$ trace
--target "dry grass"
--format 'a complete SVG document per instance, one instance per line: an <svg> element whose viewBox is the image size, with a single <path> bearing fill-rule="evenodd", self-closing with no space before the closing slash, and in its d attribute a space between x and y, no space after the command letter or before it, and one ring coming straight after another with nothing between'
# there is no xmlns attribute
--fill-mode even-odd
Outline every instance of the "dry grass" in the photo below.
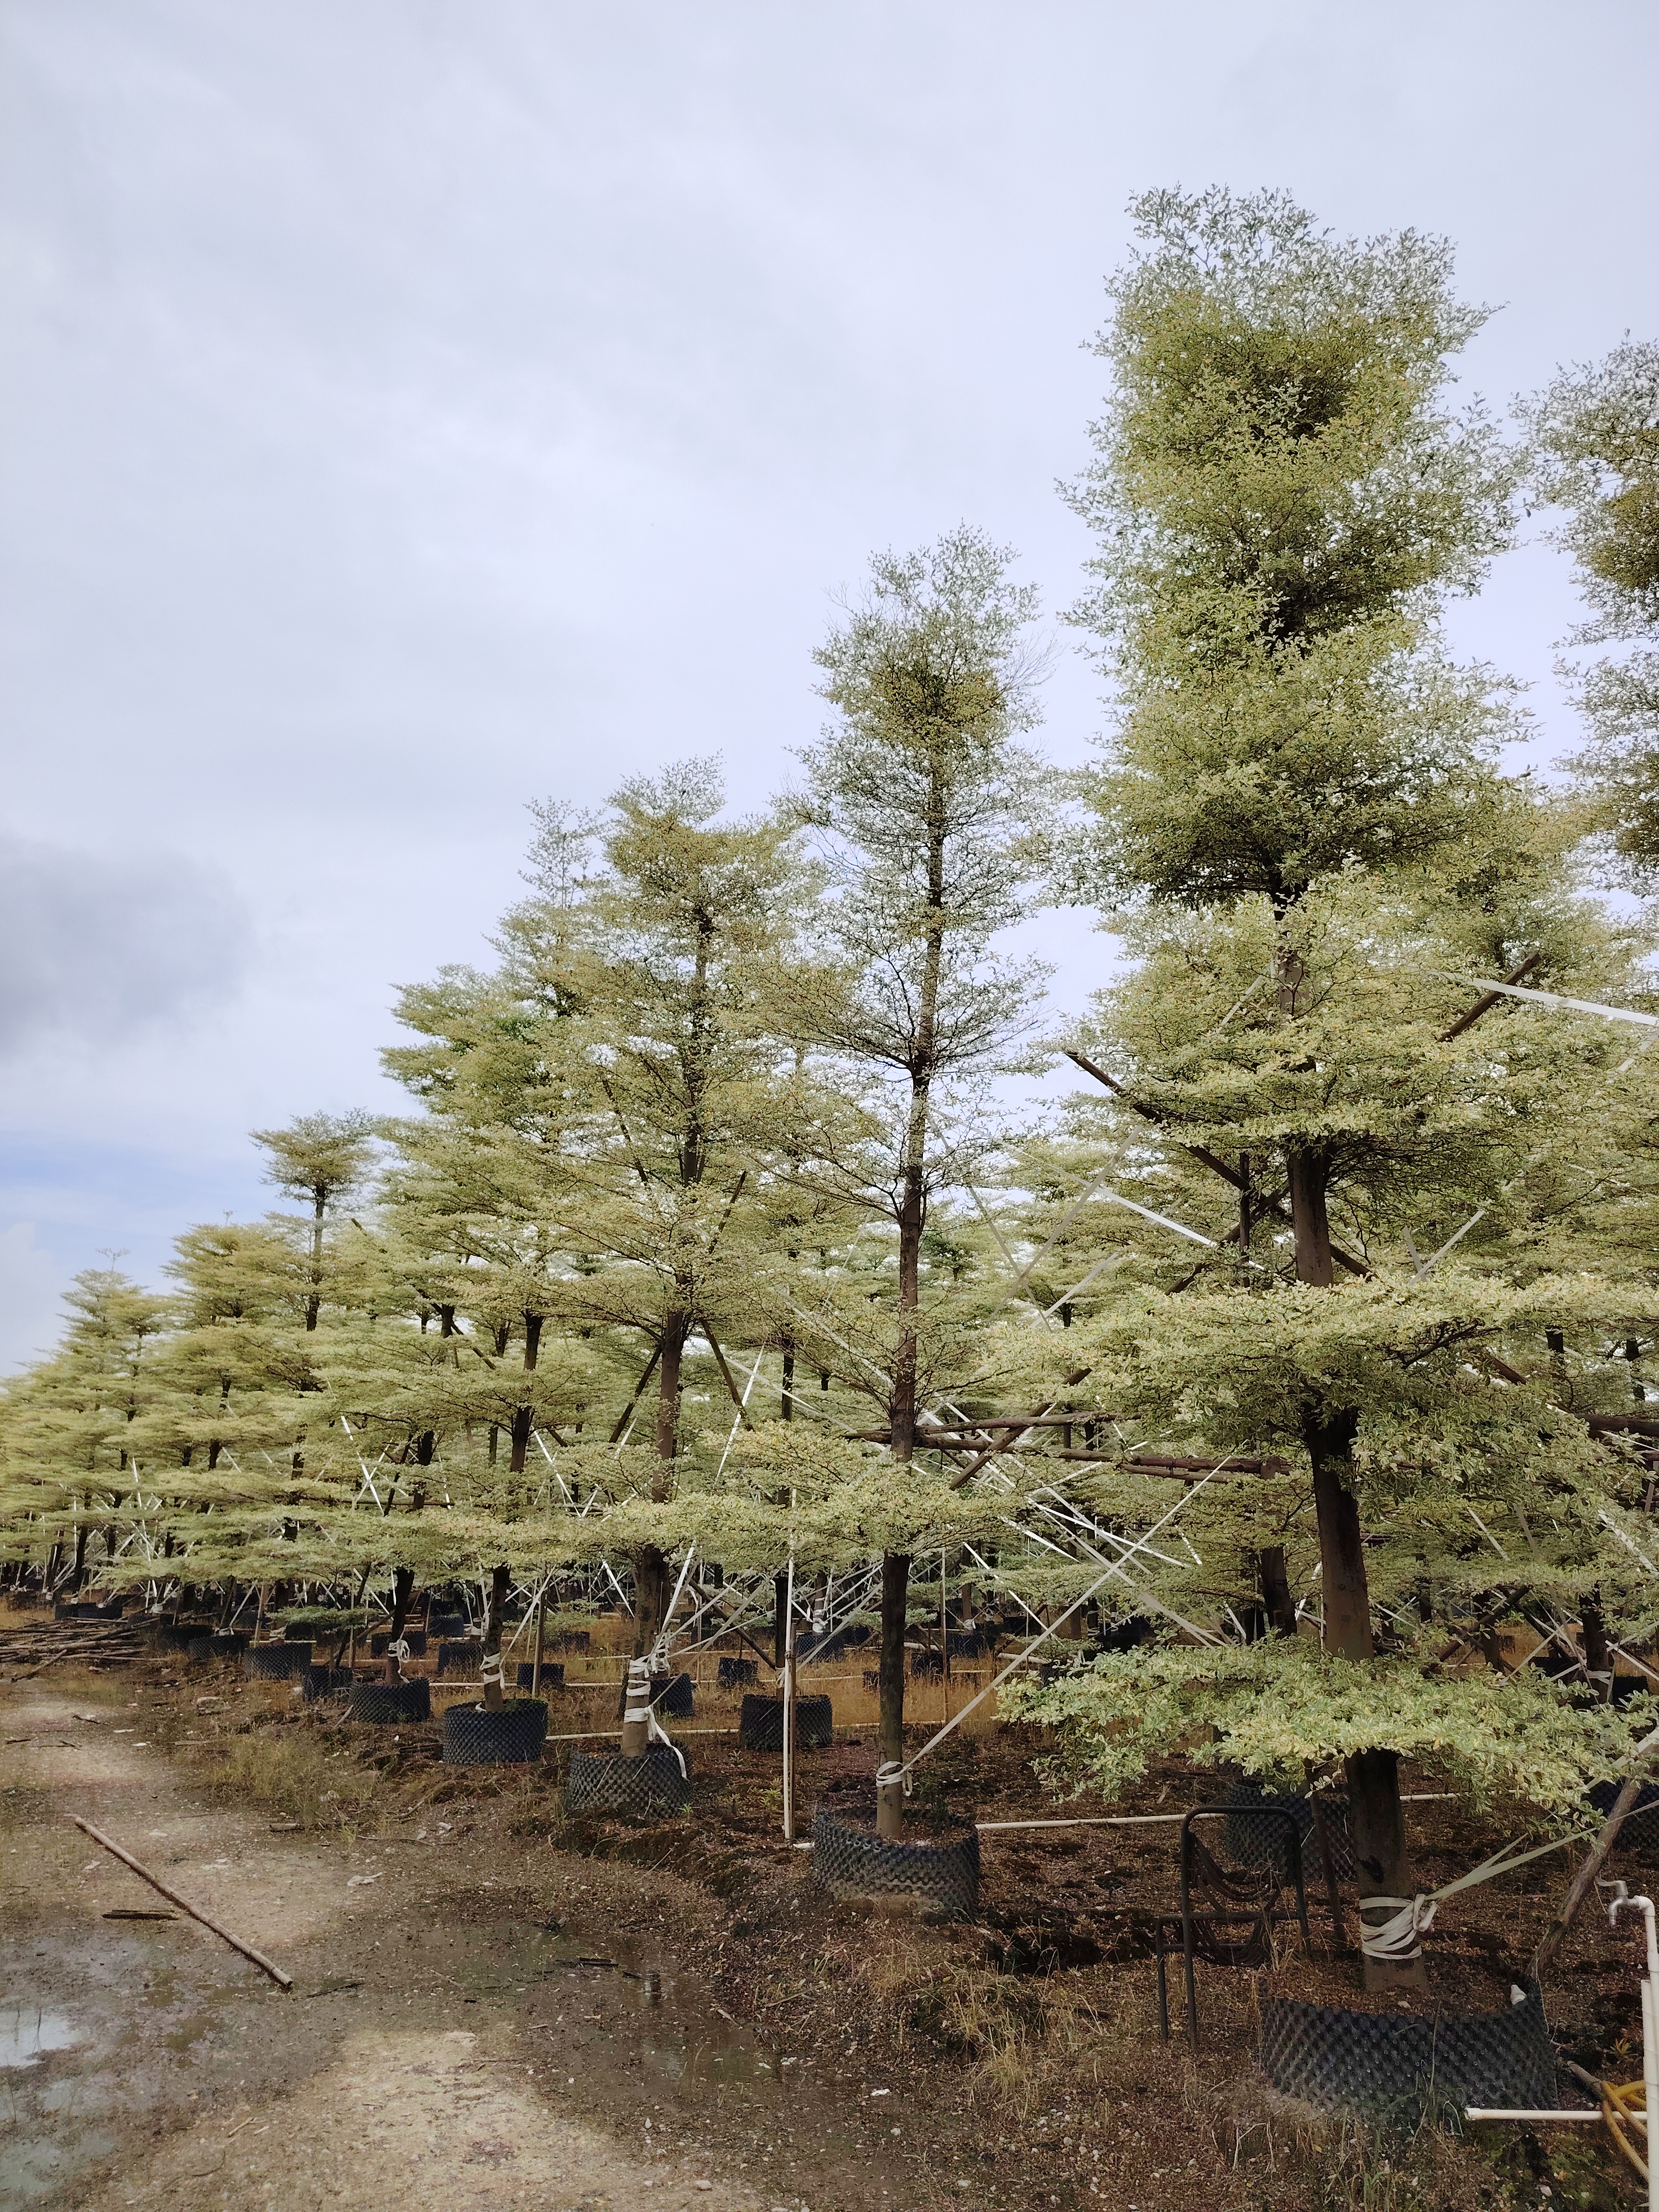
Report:
<svg viewBox="0 0 1659 2212"><path fill-rule="evenodd" d="M218 1798L254 1802L307 1826L351 1827L362 1822L382 1785L380 1773L329 1747L308 1731L284 1728L223 1735L210 1743L187 1747L194 1781Z"/></svg>

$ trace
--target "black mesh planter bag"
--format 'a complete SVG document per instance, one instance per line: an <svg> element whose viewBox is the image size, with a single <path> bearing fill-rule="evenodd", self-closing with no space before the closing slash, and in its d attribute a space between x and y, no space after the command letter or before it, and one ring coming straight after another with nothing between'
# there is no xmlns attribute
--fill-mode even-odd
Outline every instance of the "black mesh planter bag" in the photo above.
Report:
<svg viewBox="0 0 1659 2212"><path fill-rule="evenodd" d="M1269 1794L1252 1779L1236 1783L1228 1800L1229 1814L1224 1830L1225 1849L1237 1865L1252 1866L1289 1858L1284 1821L1261 1814L1289 1814L1295 1820L1305 1877L1310 1884L1322 1876L1322 1866L1314 1828L1314 1805L1305 1796ZM1348 1802L1345 1794L1321 1793L1322 1823L1330 1850L1333 1872L1339 1881L1352 1880L1355 1871L1350 1833Z"/></svg>
<svg viewBox="0 0 1659 2212"><path fill-rule="evenodd" d="M402 1640L407 1644L410 1656L418 1657L427 1655L428 1632L406 1628ZM392 1641L389 1632L374 1632L370 1636L369 1656L373 1658L384 1656Z"/></svg>
<svg viewBox="0 0 1659 2212"><path fill-rule="evenodd" d="M694 1686L690 1674L683 1673L670 1679L659 1692L653 1685L653 1705L659 1715L670 1717L691 1718L695 1710Z"/></svg>
<svg viewBox="0 0 1659 2212"><path fill-rule="evenodd" d="M325 1697L344 1696L353 1686L352 1670L343 1667L313 1665L306 1669L301 1679L304 1699L309 1704Z"/></svg>
<svg viewBox="0 0 1659 2212"><path fill-rule="evenodd" d="M784 1737L784 1699L747 1694L741 1703L738 1726L738 1742L744 1749L781 1753ZM798 1748L824 1748L833 1739L833 1703L828 1695L797 1698L795 1713L795 1741Z"/></svg>
<svg viewBox="0 0 1659 2212"><path fill-rule="evenodd" d="M1492 2014L1444 2015L1432 2021L1401 2014L1352 2012L1268 1997L1262 1998L1261 2063L1275 2088L1326 2109L1352 2108L1412 2127L1431 2116L1434 2106L1552 2110L1558 2103L1555 2055L1537 1984L1530 1984L1523 2002Z"/></svg>
<svg viewBox="0 0 1659 2212"><path fill-rule="evenodd" d="M717 1686L720 1690L743 1686L757 1681L757 1662L754 1660L722 1655L719 1659L717 1668Z"/></svg>
<svg viewBox="0 0 1659 2212"><path fill-rule="evenodd" d="M431 1717L430 1685L422 1679L396 1683L356 1682L349 1686L346 1717L352 1721L380 1725L428 1721Z"/></svg>
<svg viewBox="0 0 1659 2212"><path fill-rule="evenodd" d="M517 1698L507 1701L500 1711L491 1711L481 1705L452 1703L444 1715L443 1763L458 1766L533 1763L540 1759L546 1740L548 1705L541 1699Z"/></svg>
<svg viewBox="0 0 1659 2212"><path fill-rule="evenodd" d="M216 1632L192 1636L185 1648L187 1656L195 1662L239 1656L248 1649L248 1638L241 1632Z"/></svg>
<svg viewBox="0 0 1659 2212"><path fill-rule="evenodd" d="M541 1668L541 1686L563 1686L564 1680L563 1662L550 1662L544 1659ZM520 1689L535 1688L535 1662L519 1662L516 1672L516 1686Z"/></svg>
<svg viewBox="0 0 1659 2212"><path fill-rule="evenodd" d="M313 1645L310 1643L283 1643L250 1648L243 1655L243 1671L249 1679L298 1680L313 1662Z"/></svg>
<svg viewBox="0 0 1659 2212"><path fill-rule="evenodd" d="M977 1911L980 1873L980 1849L977 1828L969 1823L940 1830L933 1841L878 1838L872 1826L854 1821L844 1813L822 1806L816 1812L811 1867L814 1877L837 1898L902 1895L938 1908L951 1919L971 1920Z"/></svg>
<svg viewBox="0 0 1659 2212"><path fill-rule="evenodd" d="M681 1814L690 1810L690 1774L682 1772L679 1759L670 1747L654 1743L638 1757L574 1753L565 1799L567 1813L599 1814L622 1819L650 1820Z"/></svg>
<svg viewBox="0 0 1659 2212"><path fill-rule="evenodd" d="M482 1667L483 1643L477 1641L446 1641L440 1644L437 1656L437 1675L476 1676Z"/></svg>

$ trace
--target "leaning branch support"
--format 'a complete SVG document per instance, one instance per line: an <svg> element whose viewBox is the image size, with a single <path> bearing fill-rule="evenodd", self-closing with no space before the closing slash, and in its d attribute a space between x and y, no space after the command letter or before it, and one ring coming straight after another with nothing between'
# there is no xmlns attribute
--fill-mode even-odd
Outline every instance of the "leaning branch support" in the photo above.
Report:
<svg viewBox="0 0 1659 2212"><path fill-rule="evenodd" d="M1574 1875L1559 1911L1547 1929L1531 1962L1531 1978L1540 1982L1568 1933L1616 1842L1626 1819L1637 1804L1648 1765L1659 1747L1659 1729L1654 1730L1637 1746L1632 1756L1632 1771L1624 1783L1584 1862Z"/></svg>
<svg viewBox="0 0 1659 2212"><path fill-rule="evenodd" d="M258 1950L234 1935L196 1907L118 1844L79 1815L70 1815L76 1826L194 1920L198 1922L259 1968L285 1990L292 1988L292 1979Z"/></svg>

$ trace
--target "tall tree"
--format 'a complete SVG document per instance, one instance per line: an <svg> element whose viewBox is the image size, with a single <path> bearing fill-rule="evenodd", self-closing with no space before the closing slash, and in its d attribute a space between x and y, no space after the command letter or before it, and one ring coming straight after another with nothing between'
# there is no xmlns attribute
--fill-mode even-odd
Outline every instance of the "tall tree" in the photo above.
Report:
<svg viewBox="0 0 1659 2212"><path fill-rule="evenodd" d="M1041 972L997 955L994 936L1027 910L1042 868L1048 788L1040 762L1016 740L1034 725L1041 657L1031 647L1036 593L1010 580L1008 553L965 526L921 553L874 558L870 585L817 656L836 721L805 755L802 811L830 848L836 886L822 917L826 957L797 1014L803 1039L830 1056L860 1097L866 1117L864 1140L823 1159L820 1172L892 1233L890 1287L869 1315L890 1316L878 1355L850 1345L845 1327L820 1328L813 1356L883 1401L895 1461L911 1462L928 1387L961 1377L963 1343L951 1332L941 1287L955 1279L948 1267L931 1291L923 1255L931 1212L997 1146L1000 1123L986 1092L1028 1022ZM911 1553L888 1549L882 1559L881 1765L890 1771L903 1762L903 1650ZM898 1832L902 1794L895 1782L878 1782L878 1822L884 1834Z"/></svg>
<svg viewBox="0 0 1659 2212"><path fill-rule="evenodd" d="M1116 315L1099 348L1114 369L1114 398L1075 504L1099 533L1098 588L1085 613L1100 632L1119 692L1119 725L1091 793L1101 822L1092 858L1098 891L1139 908L1150 969L1165 995L1108 1010L1133 1099L1180 1139L1262 1174L1267 1210L1285 1209L1308 1363L1282 1395L1312 1484L1326 1653L1364 1665L1377 1649L1361 1510L1360 1437L1369 1418L1395 1425L1406 1408L1376 1398L1388 1361L1367 1355L1352 1291L1328 1324L1315 1316L1339 1279L1332 1203L1377 1233L1448 1232L1518 1176L1517 1132L1566 1102L1546 1078L1522 1076L1522 1044L1498 1079L1489 1052L1436 1041L1434 991L1415 964L1449 965L1449 942L1481 943L1508 968L1534 947L1520 909L1548 875L1531 806L1494 769L1503 708L1485 672L1450 666L1433 628L1440 598L1471 587L1510 530L1510 469L1478 408L1453 416L1445 400L1450 360L1485 319L1454 297L1447 247L1411 234L1362 242L1334 240L1281 195L1153 193L1136 204L1144 250L1112 287ZM1409 1893L1395 1747L1383 1735L1346 1760L1363 1893ZM1439 1342L1438 1287L1390 1286L1403 1338ZM1246 1011L1170 988L1195 966L1226 970ZM1271 1331L1253 1291L1224 1292L1218 1330ZM1217 1427L1230 1362L1211 1342ZM1396 1971L1367 1955L1374 1982Z"/></svg>
<svg viewBox="0 0 1659 2212"><path fill-rule="evenodd" d="M373 1121L366 1115L356 1112L340 1117L319 1113L299 1117L283 1129L256 1131L252 1133L268 1156L266 1179L288 1194L307 1200L310 1206L310 1280L304 1311L304 1326L308 1332L316 1330L324 1296L326 1217L362 1182L373 1156Z"/></svg>
<svg viewBox="0 0 1659 2212"><path fill-rule="evenodd" d="M1575 763L1593 806L1592 820L1608 837L1629 874L1646 890L1659 884L1659 342L1627 339L1602 362L1565 372L1522 410L1533 440L1535 489L1545 501L1567 508L1569 519L1557 537L1576 560L1579 583L1594 617L1574 635L1576 644L1624 643L1635 649L1575 670L1593 742Z"/></svg>

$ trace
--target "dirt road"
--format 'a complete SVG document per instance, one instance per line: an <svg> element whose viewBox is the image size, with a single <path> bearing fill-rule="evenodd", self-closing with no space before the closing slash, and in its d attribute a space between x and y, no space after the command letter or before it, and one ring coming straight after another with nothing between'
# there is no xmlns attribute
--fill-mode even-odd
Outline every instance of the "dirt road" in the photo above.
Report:
<svg viewBox="0 0 1659 2212"><path fill-rule="evenodd" d="M667 1881L518 1846L468 1820L421 1815L396 1832L364 1836L283 1832L266 1814L197 1799L144 1732L149 1705L131 1680L115 1674L65 1693L50 1676L0 1686L0 2209L75 2207L76 2212L383 2207L408 2192L423 2204L494 2208L830 2212L972 2202L949 2177L919 2173L901 2115L878 2083L821 2091L810 2057L762 2045L675 1964L673 1921L704 1902ZM71 1812L88 1818L295 1977L288 1994L189 1918L108 1917L167 1911L164 1899L70 1825Z"/></svg>

